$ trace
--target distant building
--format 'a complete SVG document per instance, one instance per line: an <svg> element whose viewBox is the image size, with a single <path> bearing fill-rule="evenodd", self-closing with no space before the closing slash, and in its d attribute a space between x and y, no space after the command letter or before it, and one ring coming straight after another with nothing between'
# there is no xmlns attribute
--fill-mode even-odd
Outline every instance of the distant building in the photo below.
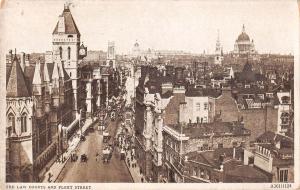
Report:
<svg viewBox="0 0 300 190"><path fill-rule="evenodd" d="M108 42L107 57L106 61L106 65L112 67L114 69L116 69L116 62L115 47L115 43L113 42Z"/></svg>
<svg viewBox="0 0 300 190"><path fill-rule="evenodd" d="M219 31L218 30L218 35L216 43L215 56L214 63L218 65L222 64L223 58L223 50L221 46L219 35Z"/></svg>
<svg viewBox="0 0 300 190"><path fill-rule="evenodd" d="M250 38L248 35L245 31L245 27L243 24L242 32L238 37L236 40L234 45L234 49L232 53L234 57L238 57L243 58L251 57L253 58L257 56L257 53L255 49L254 41L253 38L250 42Z"/></svg>

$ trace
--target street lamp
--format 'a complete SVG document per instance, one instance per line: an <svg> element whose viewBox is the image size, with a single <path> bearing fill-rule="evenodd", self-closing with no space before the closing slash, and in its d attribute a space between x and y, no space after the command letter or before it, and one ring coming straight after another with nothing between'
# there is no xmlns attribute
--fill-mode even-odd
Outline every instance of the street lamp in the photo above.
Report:
<svg viewBox="0 0 300 190"><path fill-rule="evenodd" d="M81 117L82 109L80 109L79 114L79 126L81 135L82 137L82 132L81 121Z"/></svg>

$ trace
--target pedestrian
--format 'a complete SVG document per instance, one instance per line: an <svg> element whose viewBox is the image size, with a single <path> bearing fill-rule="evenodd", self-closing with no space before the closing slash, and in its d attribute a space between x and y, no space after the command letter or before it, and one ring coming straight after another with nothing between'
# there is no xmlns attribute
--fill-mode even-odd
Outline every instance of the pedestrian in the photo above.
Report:
<svg viewBox="0 0 300 190"><path fill-rule="evenodd" d="M98 160L99 153L97 151L96 156L96 163Z"/></svg>
<svg viewBox="0 0 300 190"><path fill-rule="evenodd" d="M144 179L142 175L141 180L141 182L144 183Z"/></svg>
<svg viewBox="0 0 300 190"><path fill-rule="evenodd" d="M53 181L51 179L52 175L50 171L48 174L48 182L49 182Z"/></svg>

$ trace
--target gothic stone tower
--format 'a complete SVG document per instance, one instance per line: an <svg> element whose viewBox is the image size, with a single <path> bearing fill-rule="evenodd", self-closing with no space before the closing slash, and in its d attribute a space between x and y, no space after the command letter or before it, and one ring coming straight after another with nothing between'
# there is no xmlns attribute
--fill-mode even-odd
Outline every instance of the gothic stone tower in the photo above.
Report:
<svg viewBox="0 0 300 190"><path fill-rule="evenodd" d="M80 39L80 33L76 25L71 13L68 5L65 5L63 12L60 16L57 24L53 32L53 53L57 55L53 58L56 63L57 59L61 60L64 68L67 73L72 81L73 98L74 102L73 109L73 116L76 116L76 112L78 112L80 106L79 105L80 100L78 96L79 90L79 83L78 81L80 76L78 72L78 61L79 57Z"/></svg>
<svg viewBox="0 0 300 190"><path fill-rule="evenodd" d="M106 65L111 67L115 70L116 69L116 65L115 50L115 43L111 41L109 42L108 43L107 58Z"/></svg>
<svg viewBox="0 0 300 190"><path fill-rule="evenodd" d="M32 128L33 106L33 100L30 92L25 81L25 77L21 67L15 54L10 72L8 72L8 76L6 88L6 140L7 144L6 161L6 182L31 182L33 179L33 153L32 144L33 132Z"/></svg>

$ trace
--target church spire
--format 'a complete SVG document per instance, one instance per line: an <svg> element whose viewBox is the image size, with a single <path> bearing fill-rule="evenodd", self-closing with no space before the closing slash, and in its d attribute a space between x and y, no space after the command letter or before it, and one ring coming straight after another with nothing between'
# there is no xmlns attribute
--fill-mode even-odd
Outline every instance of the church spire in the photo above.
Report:
<svg viewBox="0 0 300 190"><path fill-rule="evenodd" d="M36 64L34 74L33 80L32 84L35 85L41 85L42 83L41 77L40 64L40 59L39 59Z"/></svg>
<svg viewBox="0 0 300 190"><path fill-rule="evenodd" d="M47 63L45 63L44 66L44 82L45 82L49 83L50 81L49 73L48 70Z"/></svg>
<svg viewBox="0 0 300 190"><path fill-rule="evenodd" d="M21 67L16 56L16 49L15 51L15 55L12 61L12 66L7 83L6 90L6 96L9 97L29 97L30 95L27 85L25 81L25 77Z"/></svg>
<svg viewBox="0 0 300 190"><path fill-rule="evenodd" d="M243 24L242 31L244 34L245 30L245 25Z"/></svg>

